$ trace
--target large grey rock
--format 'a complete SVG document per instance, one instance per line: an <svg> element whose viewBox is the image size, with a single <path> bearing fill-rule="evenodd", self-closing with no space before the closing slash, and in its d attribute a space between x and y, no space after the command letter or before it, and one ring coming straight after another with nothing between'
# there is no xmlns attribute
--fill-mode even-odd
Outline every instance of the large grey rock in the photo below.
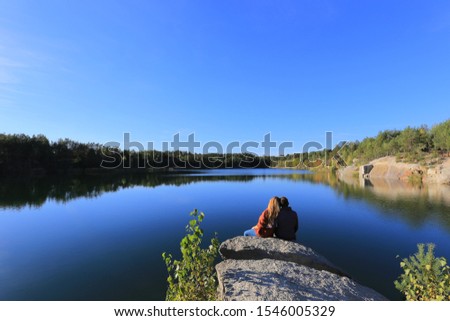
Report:
<svg viewBox="0 0 450 321"><path fill-rule="evenodd" d="M321 271L294 263L269 259L255 260L234 260L230 259L219 263L216 267L219 283L219 299L227 301L243 300L260 301L290 301L313 300L388 300L370 288L365 287L346 277L339 276L327 271Z"/></svg>
<svg viewBox="0 0 450 321"><path fill-rule="evenodd" d="M267 258L276 260L292 262L319 270L325 270L343 276L349 276L329 261L324 257L320 255L310 248L295 242L287 241L275 238L270 238L248 237L240 236L224 241L220 246L219 251L223 259L252 260L259 260Z"/></svg>

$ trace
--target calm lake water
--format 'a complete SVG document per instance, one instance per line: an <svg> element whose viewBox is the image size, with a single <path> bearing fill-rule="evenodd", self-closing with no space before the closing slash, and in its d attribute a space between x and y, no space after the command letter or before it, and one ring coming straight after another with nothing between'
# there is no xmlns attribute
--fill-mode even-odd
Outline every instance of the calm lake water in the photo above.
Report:
<svg viewBox="0 0 450 321"><path fill-rule="evenodd" d="M313 248L346 271L362 284L370 286L391 299L402 299L392 283L401 272L396 254L404 257L416 252L416 243L436 243L436 255L450 259L450 203L448 190L414 187L393 182L342 183L331 175L285 170L246 169L242 170L220 170L78 177L19 180L0 180L0 300L164 300L167 276L161 253L167 251L179 257L179 243L184 234L190 213L195 207L207 215L203 223L207 242L215 231L221 241L239 235L254 224L272 196L287 196L292 206L299 214L300 228L297 241Z"/></svg>

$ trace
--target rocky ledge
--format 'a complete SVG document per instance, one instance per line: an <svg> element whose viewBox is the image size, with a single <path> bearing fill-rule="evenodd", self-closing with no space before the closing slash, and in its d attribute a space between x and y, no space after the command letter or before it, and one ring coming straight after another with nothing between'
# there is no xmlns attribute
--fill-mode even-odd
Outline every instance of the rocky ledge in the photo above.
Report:
<svg viewBox="0 0 450 321"><path fill-rule="evenodd" d="M219 299L227 301L235 300L266 301L339 300L355 301L360 300L387 300L384 296L369 288L359 284L347 276L344 272L311 249L300 244L273 238L244 237L240 236L226 241L222 243L219 250L224 261L216 265L216 269L219 282Z"/></svg>
<svg viewBox="0 0 450 321"><path fill-rule="evenodd" d="M394 156L387 156L373 160L368 164L360 166L359 168L355 166L348 166L339 170L338 173L340 179L346 182L351 181L356 177L363 179L368 179L372 181L374 179L381 179L407 181L414 177L419 178L424 183L434 185L450 185L450 157L447 157L432 165L423 165L398 162Z"/></svg>

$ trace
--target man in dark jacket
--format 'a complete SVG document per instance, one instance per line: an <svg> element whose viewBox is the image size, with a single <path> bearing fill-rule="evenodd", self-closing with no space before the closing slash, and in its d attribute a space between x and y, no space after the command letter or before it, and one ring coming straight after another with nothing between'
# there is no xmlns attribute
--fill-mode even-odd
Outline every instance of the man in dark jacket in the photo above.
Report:
<svg viewBox="0 0 450 321"><path fill-rule="evenodd" d="M276 220L275 234L277 238L292 241L296 241L296 233L298 229L298 217L296 212L292 210L286 197L281 197L280 201L281 209Z"/></svg>

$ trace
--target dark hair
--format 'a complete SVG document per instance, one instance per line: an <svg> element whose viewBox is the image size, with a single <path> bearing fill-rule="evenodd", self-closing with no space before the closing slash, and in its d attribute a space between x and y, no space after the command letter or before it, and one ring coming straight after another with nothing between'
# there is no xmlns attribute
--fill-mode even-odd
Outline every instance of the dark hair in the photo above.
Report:
<svg viewBox="0 0 450 321"><path fill-rule="evenodd" d="M289 206L289 202L287 198L283 196L282 198L281 196L280 203L282 207L286 207Z"/></svg>

